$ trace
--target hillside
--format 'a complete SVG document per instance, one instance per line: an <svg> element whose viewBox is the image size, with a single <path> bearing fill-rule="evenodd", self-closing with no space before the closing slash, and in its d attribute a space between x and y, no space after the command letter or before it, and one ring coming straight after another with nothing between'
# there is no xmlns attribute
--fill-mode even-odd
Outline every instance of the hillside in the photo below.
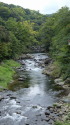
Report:
<svg viewBox="0 0 70 125"><path fill-rule="evenodd" d="M0 60L10 58L14 58L24 52L29 52L31 51L29 47L34 46L39 44L39 30L42 24L44 24L46 19L46 16L41 14L37 11L26 9L23 8L19 6L12 5L12 4L10 5L0 2Z"/></svg>

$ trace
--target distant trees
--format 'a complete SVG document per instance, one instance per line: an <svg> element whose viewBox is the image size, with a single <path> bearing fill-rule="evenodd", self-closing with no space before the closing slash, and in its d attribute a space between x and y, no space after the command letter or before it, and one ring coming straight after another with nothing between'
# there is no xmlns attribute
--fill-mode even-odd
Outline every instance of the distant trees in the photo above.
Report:
<svg viewBox="0 0 70 125"><path fill-rule="evenodd" d="M36 45L38 42L38 34L40 26L46 18L47 17L43 15L38 12L27 9L23 9L22 7L17 6L10 4L12 5L5 4L1 2L0 3L0 61L4 59L10 58L14 58L18 56L22 53L33 51L30 49L32 45Z"/></svg>
<svg viewBox="0 0 70 125"><path fill-rule="evenodd" d="M43 26L42 24L42 26L39 33L40 33L41 42L45 45L46 52L47 51L49 51L50 45L52 41L52 37L54 36L54 32L53 28L54 22L54 18L52 17L49 18L48 16L46 22Z"/></svg>
<svg viewBox="0 0 70 125"><path fill-rule="evenodd" d="M6 30L4 26L0 26L0 60L8 56L9 46L9 38L10 40L9 35L9 31L8 33L7 28Z"/></svg>

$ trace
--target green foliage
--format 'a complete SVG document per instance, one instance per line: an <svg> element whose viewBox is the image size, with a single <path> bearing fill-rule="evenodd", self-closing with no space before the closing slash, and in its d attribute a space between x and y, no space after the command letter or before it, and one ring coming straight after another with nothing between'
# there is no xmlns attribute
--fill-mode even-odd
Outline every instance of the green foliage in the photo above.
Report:
<svg viewBox="0 0 70 125"><path fill-rule="evenodd" d="M20 42L11 31L10 34L10 49L9 54L10 58L17 58L17 56L21 53L20 50Z"/></svg>
<svg viewBox="0 0 70 125"><path fill-rule="evenodd" d="M12 80L12 77L15 72L13 68L15 67L19 67L20 65L20 64L12 60L5 60L3 64L0 65L0 86L4 86L2 87L7 88L7 84L11 82L10 81Z"/></svg>
<svg viewBox="0 0 70 125"><path fill-rule="evenodd" d="M70 125L70 123L68 122L59 122L59 121L54 124L56 125Z"/></svg>
<svg viewBox="0 0 70 125"><path fill-rule="evenodd" d="M59 63L58 62L54 62L52 65L54 66L52 73L53 78L57 78L60 77L61 73L61 68Z"/></svg>
<svg viewBox="0 0 70 125"><path fill-rule="evenodd" d="M26 9L23 8L19 6L5 4L1 2L0 3L0 61L4 59L15 58L17 58L21 53L30 52L32 51L31 47L38 44L39 43L38 34L41 24L45 21L46 18L47 17L41 14L37 11Z"/></svg>
<svg viewBox="0 0 70 125"><path fill-rule="evenodd" d="M57 24L57 25L54 26L54 30L56 31L55 35L52 40L51 47L51 52L53 52L52 55L55 59L56 61L57 59L60 64L61 70L60 72L62 73L63 79L67 79L65 78L70 77L70 46L68 45L68 41L70 38L70 31L69 33L70 29L70 26L69 28L70 24L70 20L69 22L70 18L70 10L66 7L61 9L60 9L58 13L57 14L57 18L56 16ZM55 22L55 24L56 24L56 20Z"/></svg>
<svg viewBox="0 0 70 125"><path fill-rule="evenodd" d="M8 33L7 28L6 30L4 26L0 26L0 42L3 42L1 43L6 42L7 43L9 39L9 31Z"/></svg>
<svg viewBox="0 0 70 125"><path fill-rule="evenodd" d="M50 46L52 39L52 38L54 35L53 24L54 26L54 17L49 17L51 18L47 17L46 23L41 27L40 31L39 35L40 33L41 44L42 42L45 46L46 51L49 51Z"/></svg>
<svg viewBox="0 0 70 125"><path fill-rule="evenodd" d="M9 18L10 14L11 13L9 8L5 7L0 7L0 15L3 19L7 20L5 19Z"/></svg>
<svg viewBox="0 0 70 125"><path fill-rule="evenodd" d="M0 61L4 58L8 56L9 50L9 45L10 47L9 40L10 40L9 33L7 30L7 28L6 30L4 26L0 26Z"/></svg>
<svg viewBox="0 0 70 125"><path fill-rule="evenodd" d="M44 43L47 51L49 50L50 56L55 60L53 61L58 62L60 69L59 67L59 72L57 67L56 71L54 73L56 72L62 75L63 79L67 79L65 78L70 77L70 45L69 47L68 42L70 39L70 11L68 7L62 7L58 12L54 14L50 17L47 17L46 23L43 26L40 31L41 33L40 32L41 36L40 34L41 38L41 42Z"/></svg>

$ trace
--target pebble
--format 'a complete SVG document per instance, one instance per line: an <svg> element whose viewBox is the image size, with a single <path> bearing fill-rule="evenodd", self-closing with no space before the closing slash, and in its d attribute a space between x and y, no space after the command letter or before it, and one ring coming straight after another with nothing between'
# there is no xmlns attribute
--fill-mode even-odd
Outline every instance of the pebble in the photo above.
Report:
<svg viewBox="0 0 70 125"><path fill-rule="evenodd" d="M12 96L11 95L10 99L16 99L16 97Z"/></svg>
<svg viewBox="0 0 70 125"><path fill-rule="evenodd" d="M50 115L50 113L46 112L45 111L45 115Z"/></svg>

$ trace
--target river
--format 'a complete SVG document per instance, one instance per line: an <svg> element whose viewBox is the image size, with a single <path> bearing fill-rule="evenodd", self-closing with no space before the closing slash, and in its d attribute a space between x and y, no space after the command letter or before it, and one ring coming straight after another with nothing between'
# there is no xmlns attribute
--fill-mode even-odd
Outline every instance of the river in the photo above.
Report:
<svg viewBox="0 0 70 125"><path fill-rule="evenodd" d="M43 60L49 57L46 54L42 53L38 53L36 54L32 54L30 55L34 58L33 59L29 59L21 60L26 64L22 66L22 69L24 70L19 70L18 74L23 75L24 75L28 78L23 82L19 82L19 84L16 79L16 83L11 86L13 87L11 87L13 91L9 90L9 91L0 92L4 97L4 98L0 103L0 125L47 125L51 124L46 121L45 111L48 106L52 105L58 101L59 99L58 94L62 91L56 91L56 89L54 89L54 86L51 81L49 77L43 74L42 75L42 71L45 68L38 64L40 63L43 63Z"/></svg>

